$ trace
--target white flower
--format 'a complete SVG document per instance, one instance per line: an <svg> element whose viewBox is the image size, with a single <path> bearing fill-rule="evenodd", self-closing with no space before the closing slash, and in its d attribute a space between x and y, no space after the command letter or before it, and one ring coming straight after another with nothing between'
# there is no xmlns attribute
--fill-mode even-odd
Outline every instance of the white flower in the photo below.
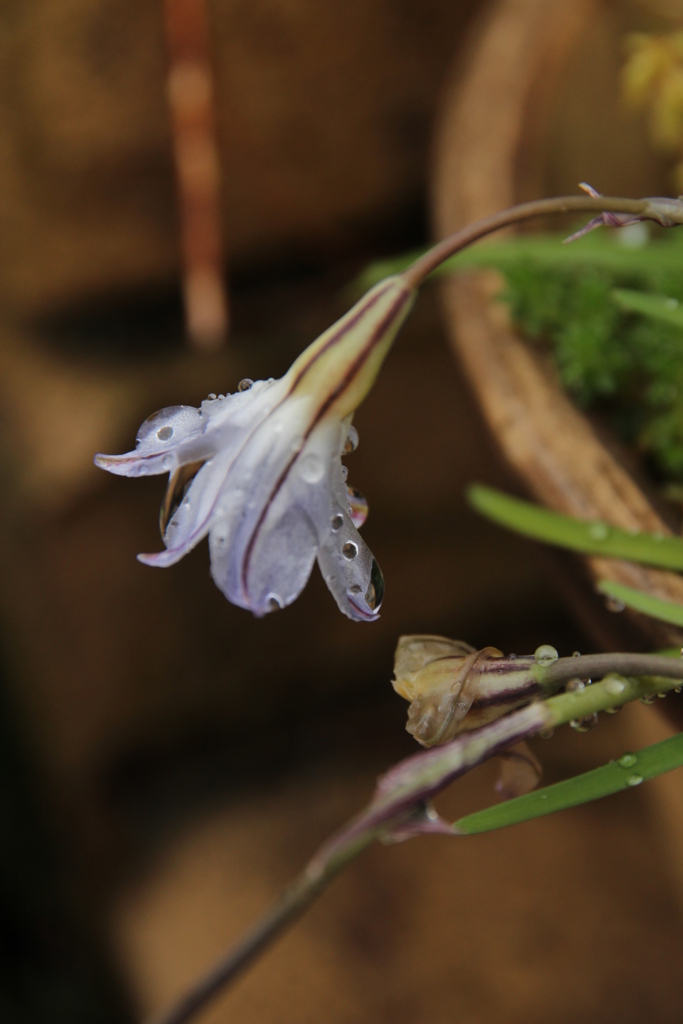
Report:
<svg viewBox="0 0 683 1024"><path fill-rule="evenodd" d="M177 406L158 411L140 426L135 451L121 456L97 455L95 464L111 472L130 476L169 473L169 484L160 519L166 551L138 556L146 565L172 566L208 534L213 580L229 600L259 616L293 602L307 582L316 556L324 577L341 610L353 620L376 620L383 595L383 580L378 565L357 531L368 509L359 493L347 490L341 455L354 447L358 437L351 423L352 414L369 390L399 328L412 306L414 291L398 276L382 281L300 355L283 379L241 383L238 393L205 400L200 408Z"/></svg>

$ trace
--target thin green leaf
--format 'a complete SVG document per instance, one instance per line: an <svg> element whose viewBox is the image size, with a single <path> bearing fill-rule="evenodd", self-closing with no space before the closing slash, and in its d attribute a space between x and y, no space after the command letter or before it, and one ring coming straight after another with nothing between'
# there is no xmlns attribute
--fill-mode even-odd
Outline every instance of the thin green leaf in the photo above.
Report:
<svg viewBox="0 0 683 1024"><path fill-rule="evenodd" d="M683 570L683 542L678 538L661 534L630 533L600 521L582 521L507 495L484 485L476 484L468 489L467 496L471 505L481 513L497 523L531 538L583 553L625 559L654 566L675 570Z"/></svg>
<svg viewBox="0 0 683 1024"><path fill-rule="evenodd" d="M679 626L683 626L683 605L654 597L641 591L616 582L603 580L599 582L597 589L622 604L642 613L665 622Z"/></svg>
<svg viewBox="0 0 683 1024"><path fill-rule="evenodd" d="M454 828L461 834L475 834L509 826L575 806L636 786L648 779L683 766L683 733L648 747L636 754L626 754L617 761L565 781L466 816L456 822Z"/></svg>
<svg viewBox="0 0 683 1024"><path fill-rule="evenodd" d="M683 306L678 299L665 296L646 293L629 289L614 289L611 294L615 302L621 309L631 312L635 312L654 320L667 323L683 329Z"/></svg>

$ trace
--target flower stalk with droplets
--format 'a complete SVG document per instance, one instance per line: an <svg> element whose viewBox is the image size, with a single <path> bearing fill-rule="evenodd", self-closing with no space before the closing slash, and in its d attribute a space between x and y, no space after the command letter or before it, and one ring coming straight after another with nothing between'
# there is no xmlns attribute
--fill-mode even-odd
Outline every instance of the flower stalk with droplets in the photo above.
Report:
<svg viewBox="0 0 683 1024"><path fill-rule="evenodd" d="M316 558L340 609L353 620L376 620L383 595L383 581L378 566L357 530L368 509L363 498L346 487L341 457L347 444L353 446L352 414L369 391L399 329L411 309L417 288L441 262L476 240L512 223L552 213L604 210L654 220L666 227L683 222L683 203L667 199L628 200L590 195L525 203L471 225L435 246L405 271L377 284L343 317L311 344L280 380L250 382L244 391L204 402L199 409L179 405L154 414L139 428L136 450L121 456L98 455L95 464L111 472L131 476L169 472L169 484L160 520L166 551L138 557L149 566L171 566L208 535L213 579L230 601L259 615L292 603L306 584Z"/></svg>
<svg viewBox="0 0 683 1024"><path fill-rule="evenodd" d="M370 803L320 847L297 878L230 951L190 988L170 1011L155 1019L155 1024L187 1024L223 989L244 971L322 893L332 880L374 841L394 842L425 834L439 834L456 838L487 831L587 802L627 787L637 787L647 778L682 765L683 751L661 751L666 741L637 754L625 754L618 763L574 779L571 793L566 792L567 782L544 789L534 804L528 804L531 797L470 814L451 825L437 814L431 802L446 786L489 758L506 750L511 744L539 735L575 718L616 707L654 692L676 688L683 674L682 660L648 655L618 653L572 658L534 658L540 676L549 687L568 681L576 670L582 675L624 671L628 676L646 674L655 678L622 678L611 675L596 685L521 707L477 729L463 732L444 745L411 756L382 775ZM602 777L599 785L593 779L598 772ZM554 795L562 786L564 795Z"/></svg>

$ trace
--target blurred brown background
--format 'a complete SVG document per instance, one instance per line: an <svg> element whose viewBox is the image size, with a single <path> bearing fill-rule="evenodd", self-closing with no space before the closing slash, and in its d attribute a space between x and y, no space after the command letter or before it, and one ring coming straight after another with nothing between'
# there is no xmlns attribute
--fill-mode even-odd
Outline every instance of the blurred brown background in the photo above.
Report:
<svg viewBox="0 0 683 1024"><path fill-rule="evenodd" d="M433 141L443 89L459 81L491 17L526 18L543 0L483 4L470 0L334 0L211 0L208 19L232 326L227 345L210 355L193 349L185 338L181 299L180 218L166 90L168 64L162 0L8 0L0 14L0 458L2 462L0 593L3 681L0 804L3 808L0 1012L8 1022L127 1021L162 1007L266 906L325 836L367 799L377 772L414 749L403 731L405 706L390 689L393 647L401 632L437 632L522 653L551 642L564 654L625 639L586 594L577 618L566 599L576 588L569 566L477 519L464 505L462 488L473 478L513 488L445 342L436 289L427 288L357 420L361 445L349 461L351 482L368 495L371 513L364 534L383 568L388 588L380 622L367 627L342 618L317 574L293 607L259 622L226 602L210 580L205 545L166 572L140 566L134 554L160 547L155 518L164 482L109 478L91 466L94 452L130 449L138 424L155 409L234 389L241 377L280 376L297 353L348 306L347 284L370 258L427 243ZM678 1021L683 884L676 772L667 781L553 818L460 843L431 838L369 851L206 1020L309 1022ZM624 134L644 154L643 128L615 110L620 38L627 28L676 25L675 3L581 3L587 27L558 100L544 192L578 179L635 192L658 172L649 156L628 163ZM605 721L590 737L565 733L536 746L549 782L669 734L658 709L637 707ZM453 817L491 801L493 768L487 765L443 798Z"/></svg>

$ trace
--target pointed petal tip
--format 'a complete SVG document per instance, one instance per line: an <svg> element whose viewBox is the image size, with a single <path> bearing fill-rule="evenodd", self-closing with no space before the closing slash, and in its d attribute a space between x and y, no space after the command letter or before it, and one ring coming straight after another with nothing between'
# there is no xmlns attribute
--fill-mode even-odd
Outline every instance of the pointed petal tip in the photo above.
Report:
<svg viewBox="0 0 683 1024"><path fill-rule="evenodd" d="M171 548L157 552L151 553L141 553L137 555L138 561L146 565L164 568L169 567L177 563L190 549L186 546L181 546L177 548Z"/></svg>

